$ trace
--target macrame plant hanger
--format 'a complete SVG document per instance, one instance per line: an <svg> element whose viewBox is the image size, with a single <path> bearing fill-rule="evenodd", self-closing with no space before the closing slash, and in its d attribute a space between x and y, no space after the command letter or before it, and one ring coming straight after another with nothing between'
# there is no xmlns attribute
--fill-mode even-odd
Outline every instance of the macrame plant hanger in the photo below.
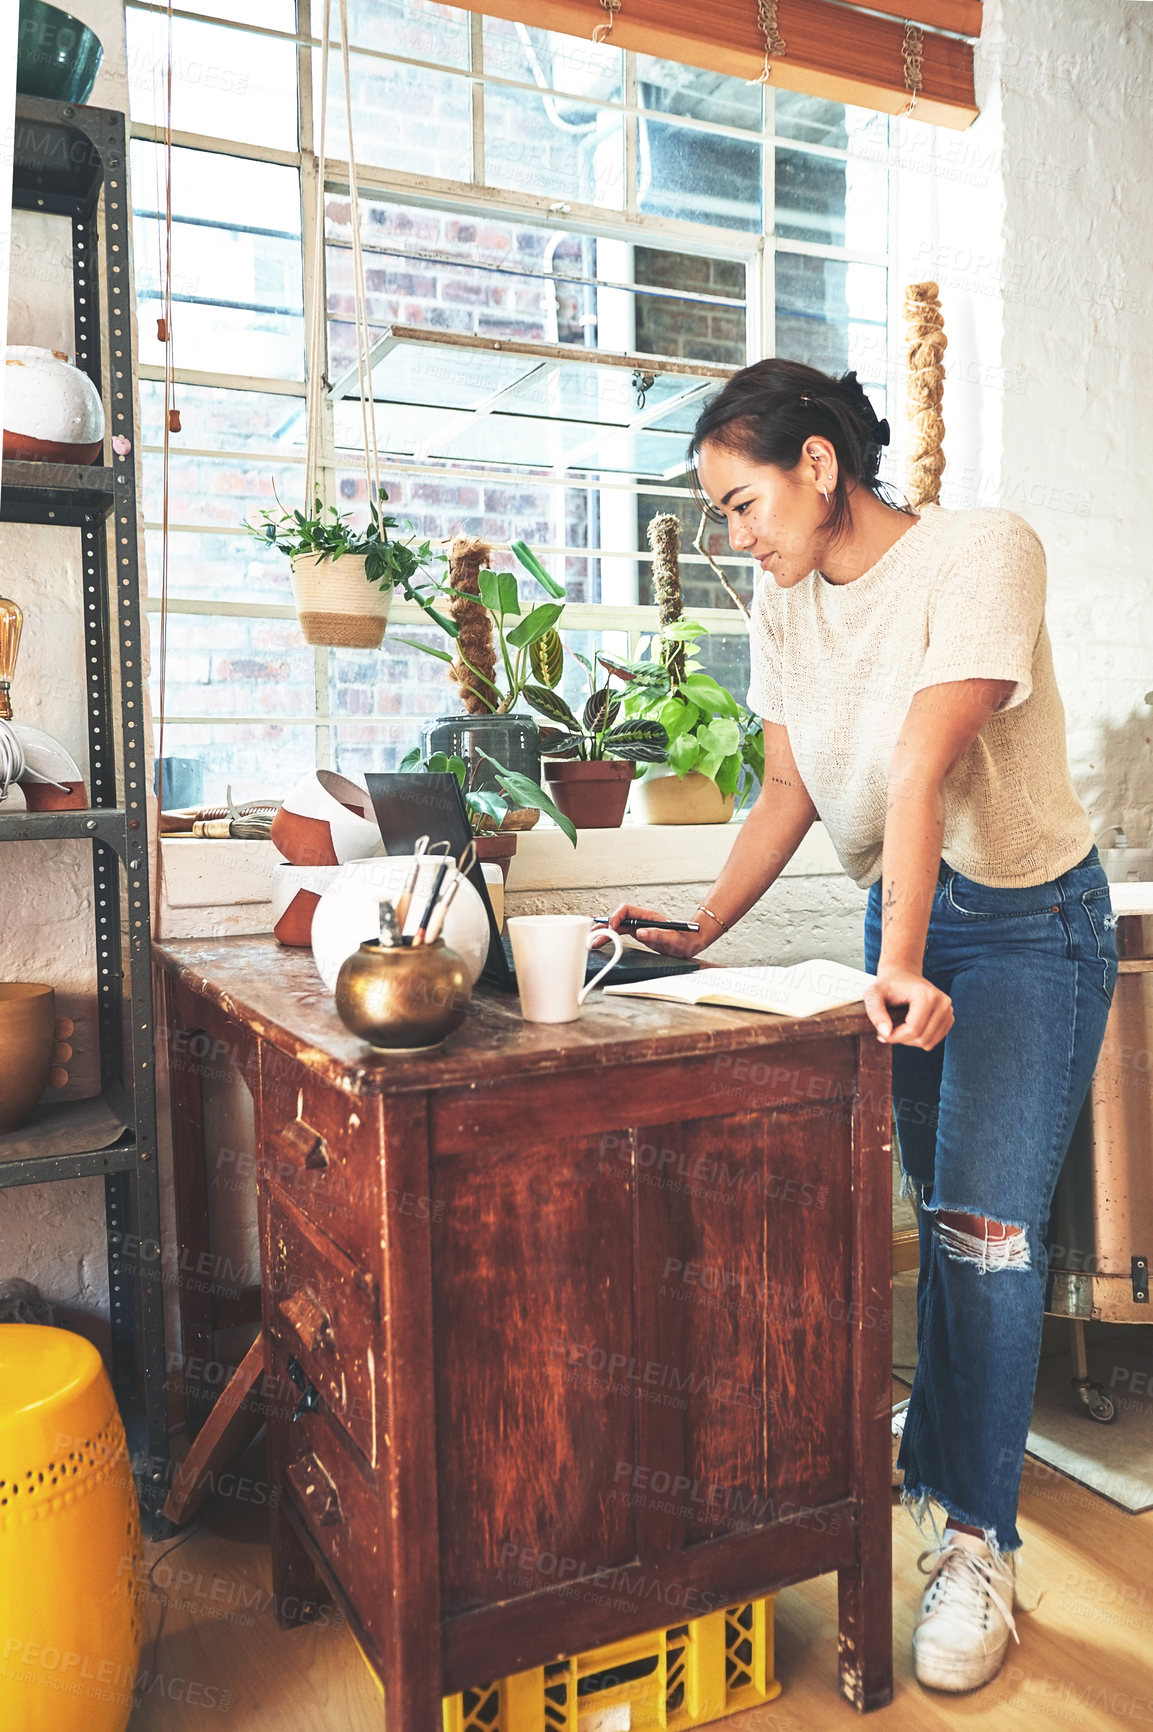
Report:
<svg viewBox="0 0 1153 1732"><path fill-rule="evenodd" d="M314 510L321 500L318 486L326 380L326 306L324 266L327 103L332 0L325 0L323 11L320 114L317 159L317 198L308 335L307 410L305 497L307 510ZM352 108L347 0L339 0L340 39L348 154L350 217L352 236L355 344L364 449L364 467L370 515L380 511L381 496L380 469L371 373L371 345L361 236Z"/></svg>

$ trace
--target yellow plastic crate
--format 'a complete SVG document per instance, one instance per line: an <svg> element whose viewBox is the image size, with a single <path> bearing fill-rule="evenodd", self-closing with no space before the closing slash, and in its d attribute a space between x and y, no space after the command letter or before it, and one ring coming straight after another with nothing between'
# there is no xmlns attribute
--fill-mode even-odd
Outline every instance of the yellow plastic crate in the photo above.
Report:
<svg viewBox="0 0 1153 1732"><path fill-rule="evenodd" d="M683 1732L775 1699L781 1687L774 1677L773 1597L732 1606L690 1621L617 1642L443 1699L443 1732L646 1732L650 1729Z"/></svg>

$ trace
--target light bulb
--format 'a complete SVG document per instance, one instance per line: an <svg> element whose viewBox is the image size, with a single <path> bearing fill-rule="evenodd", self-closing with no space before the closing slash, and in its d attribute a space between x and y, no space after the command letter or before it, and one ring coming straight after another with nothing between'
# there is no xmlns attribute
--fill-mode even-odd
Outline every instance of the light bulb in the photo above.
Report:
<svg viewBox="0 0 1153 1732"><path fill-rule="evenodd" d="M13 715L10 697L10 685L15 673L23 621L22 611L16 603L0 596L0 720L11 720Z"/></svg>

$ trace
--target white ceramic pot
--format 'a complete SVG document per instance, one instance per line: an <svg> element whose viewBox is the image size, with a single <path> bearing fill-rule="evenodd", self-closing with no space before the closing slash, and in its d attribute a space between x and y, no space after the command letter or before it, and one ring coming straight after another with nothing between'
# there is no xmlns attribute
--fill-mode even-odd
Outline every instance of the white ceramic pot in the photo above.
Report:
<svg viewBox="0 0 1153 1732"><path fill-rule="evenodd" d="M713 779L694 771L681 778L669 769L647 773L633 784L630 796L630 810L636 820L647 825L689 825L726 823L732 817L735 807L735 795L722 795Z"/></svg>
<svg viewBox="0 0 1153 1732"><path fill-rule="evenodd" d="M82 464L92 464L101 454L105 428L104 410L98 390L85 373L71 363L65 353L32 346L10 345L6 350L4 401L3 457L13 459Z"/></svg>
<svg viewBox="0 0 1153 1732"><path fill-rule="evenodd" d="M346 554L331 558L316 554L299 554L291 559L292 585L297 614L305 640L312 645L348 648L376 648L382 643L393 591L367 581L364 555Z"/></svg>
<svg viewBox="0 0 1153 1732"><path fill-rule="evenodd" d="M329 770L310 772L288 794L272 820L271 841L288 863L300 867L335 867L349 861L382 855L384 847L369 794L364 786Z"/></svg>
<svg viewBox="0 0 1153 1732"><path fill-rule="evenodd" d="M334 992L341 965L365 939L378 936L380 899L400 897L412 865L412 856L391 856L382 859L356 861L343 866L319 901L312 920L312 948L317 967L327 988ZM455 894L441 933L446 945L460 955L472 986L480 976L488 953L489 933L487 913L478 892L465 877ZM415 933L443 857L427 855L422 861L404 932Z"/></svg>

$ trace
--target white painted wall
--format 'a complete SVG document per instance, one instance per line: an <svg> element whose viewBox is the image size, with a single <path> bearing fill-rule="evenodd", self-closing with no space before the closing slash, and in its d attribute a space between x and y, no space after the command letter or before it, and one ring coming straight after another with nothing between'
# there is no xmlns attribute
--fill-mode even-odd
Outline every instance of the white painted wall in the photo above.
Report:
<svg viewBox="0 0 1153 1732"><path fill-rule="evenodd" d="M1072 770L1097 832L1121 822L1134 846L1147 845L1153 825L1153 713L1143 700L1153 683L1153 561L1145 519L1152 434L1153 145L1148 124L1148 93L1153 66L1153 7L1138 0L1070 0L1045 8L1026 0L987 0L976 75L981 116L967 134L955 135L903 123L900 240L904 282L935 277L941 287L947 334L945 506L1003 505L1024 515L1043 539L1049 562L1049 626L1067 717Z"/></svg>
<svg viewBox="0 0 1153 1732"><path fill-rule="evenodd" d="M68 1089L49 1092L48 1099L92 1094L98 1087L90 850L84 844L0 844L0 979L48 981L57 988L58 1011L77 1022ZM88 774L78 531L0 524L0 593L15 599L24 610L25 624L13 697L16 718L54 733ZM0 1278L18 1275L31 1280L99 1340L108 1307L102 1180L94 1179L0 1191ZM13 212L7 341L73 350L70 227L66 219ZM126 107L127 77L122 0L76 0L68 9L97 32L104 46L104 61L90 100L95 106ZM21 804L21 795L12 793L8 810Z"/></svg>

